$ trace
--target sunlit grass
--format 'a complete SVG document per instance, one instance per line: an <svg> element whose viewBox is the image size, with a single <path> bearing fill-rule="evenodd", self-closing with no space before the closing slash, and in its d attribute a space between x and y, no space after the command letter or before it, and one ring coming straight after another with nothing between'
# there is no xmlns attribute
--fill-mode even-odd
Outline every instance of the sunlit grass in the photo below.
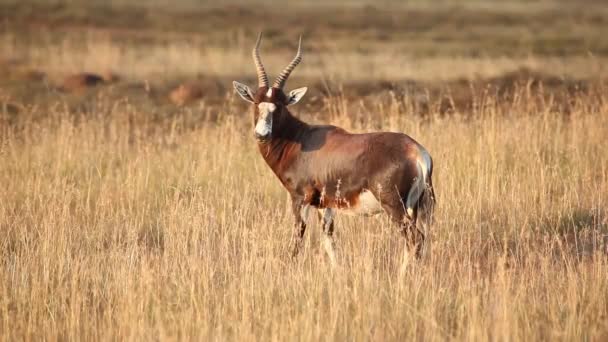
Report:
<svg viewBox="0 0 608 342"><path fill-rule="evenodd" d="M605 101L590 103L583 96L568 118L527 101L504 110L492 105L481 108L475 117L417 117L402 104L387 105L367 121L354 120L343 109L351 105L348 99L328 98L329 120L354 131L384 129L408 133L426 146L435 159L434 180L438 201L429 254L401 280L397 275L402 237L382 218L337 217L338 269L332 273L319 245L319 226L312 214L304 252L296 262L287 258L292 221L287 195L257 152L251 133L249 114L229 102L221 108L218 121L204 120L192 125L187 113L159 123L146 118L148 114L127 103L103 103L92 113L78 113L61 106L46 107L48 118L28 121L35 113L21 112L22 125L2 127L0 157L0 338L5 339L126 339L139 340L173 338L286 340L351 339L361 340L519 339L598 340L607 337L608 285L606 256L608 173L608 156L603 149L608 131ZM318 116L296 106L293 111L311 119Z"/></svg>

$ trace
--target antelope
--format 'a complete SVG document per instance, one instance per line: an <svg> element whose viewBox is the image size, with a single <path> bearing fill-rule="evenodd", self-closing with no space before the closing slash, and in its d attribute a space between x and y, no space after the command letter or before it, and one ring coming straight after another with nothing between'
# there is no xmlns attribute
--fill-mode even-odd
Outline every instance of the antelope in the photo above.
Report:
<svg viewBox="0 0 608 342"><path fill-rule="evenodd" d="M433 167L432 157L423 146L407 135L401 133L385 132L354 134L336 126L308 124L292 114L289 107L299 102L307 91L306 87L295 89L286 94L283 89L291 73L302 60L301 35L296 55L271 86L260 57L259 48L262 36L260 32L252 52L258 80L258 89L254 92L247 85L234 81L233 85L237 93L246 101L252 104L253 112L254 133L260 153L270 168L289 193L295 223L292 238L292 257L296 257L302 247L310 208L318 208L322 223L322 245L330 260L332 266L336 265L334 234L334 217L338 211L353 215L373 215L385 212L399 229L405 240L402 268L406 266L412 252L416 259L420 258L425 240L426 228L431 222L435 199L431 178Z"/></svg>

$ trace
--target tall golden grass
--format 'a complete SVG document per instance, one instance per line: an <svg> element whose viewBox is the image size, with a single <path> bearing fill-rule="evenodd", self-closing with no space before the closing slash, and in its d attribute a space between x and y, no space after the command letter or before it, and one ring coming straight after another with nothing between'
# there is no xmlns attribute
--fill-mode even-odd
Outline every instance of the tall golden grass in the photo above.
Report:
<svg viewBox="0 0 608 342"><path fill-rule="evenodd" d="M355 132L380 129L406 132L426 146L435 159L434 180L438 202L430 247L425 258L411 267L404 278L397 277L402 238L386 219L337 217L338 269L332 272L319 246L319 225L312 216L304 252L295 262L287 257L292 222L287 195L257 152L252 134L250 113L231 100L214 109L220 118L196 121L190 109L158 123L132 103L99 98L85 113L59 105L42 108L31 107L20 114L19 124L1 126L0 159L0 340L105 340L207 339L222 340L448 340L600 340L608 338L608 260L605 252L608 229L608 155L605 151L608 133L608 105L603 97L592 102L582 95L574 99L569 116L553 112L550 105L529 97L504 107L496 97L480 95L474 115L416 116L403 99L370 109L363 120L345 110L358 104L341 97L327 99L325 119ZM293 110L310 121L322 121L318 115L296 106Z"/></svg>

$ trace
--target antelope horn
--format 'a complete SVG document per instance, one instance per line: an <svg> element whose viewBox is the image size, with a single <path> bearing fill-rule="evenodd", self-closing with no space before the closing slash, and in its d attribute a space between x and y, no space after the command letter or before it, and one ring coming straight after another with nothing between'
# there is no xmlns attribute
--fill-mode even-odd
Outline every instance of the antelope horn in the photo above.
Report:
<svg viewBox="0 0 608 342"><path fill-rule="evenodd" d="M282 89L284 86L290 74L301 61L302 59L301 46L302 38L300 35L298 49L296 55L290 64L284 69L276 80L273 85L274 88L278 88Z"/></svg>
<svg viewBox="0 0 608 342"><path fill-rule="evenodd" d="M260 58L259 49L260 41L261 43L262 33L260 32L257 39L256 44L252 52L252 54L256 68L259 83L259 87L268 87L269 83L268 78L263 65Z"/></svg>

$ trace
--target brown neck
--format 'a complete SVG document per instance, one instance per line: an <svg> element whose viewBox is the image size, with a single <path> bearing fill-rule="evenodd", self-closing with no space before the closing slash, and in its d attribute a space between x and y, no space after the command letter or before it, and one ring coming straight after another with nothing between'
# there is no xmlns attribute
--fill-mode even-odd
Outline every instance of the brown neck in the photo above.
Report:
<svg viewBox="0 0 608 342"><path fill-rule="evenodd" d="M301 149L302 140L309 127L309 125L295 117L284 107L282 115L280 115L278 120L273 123L272 134L272 138L267 142L257 142L260 152L268 164L278 177L283 181L281 176L282 172L297 156Z"/></svg>

